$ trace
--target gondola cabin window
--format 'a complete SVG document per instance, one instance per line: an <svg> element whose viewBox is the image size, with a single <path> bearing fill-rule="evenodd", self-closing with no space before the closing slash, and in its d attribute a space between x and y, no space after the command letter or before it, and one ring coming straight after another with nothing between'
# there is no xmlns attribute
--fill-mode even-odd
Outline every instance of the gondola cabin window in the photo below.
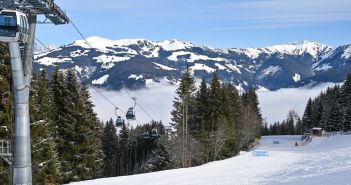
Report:
<svg viewBox="0 0 351 185"><path fill-rule="evenodd" d="M16 14L15 12L2 12L0 16L0 36L9 37L15 37L16 35L17 29L18 29L17 25L17 21Z"/></svg>

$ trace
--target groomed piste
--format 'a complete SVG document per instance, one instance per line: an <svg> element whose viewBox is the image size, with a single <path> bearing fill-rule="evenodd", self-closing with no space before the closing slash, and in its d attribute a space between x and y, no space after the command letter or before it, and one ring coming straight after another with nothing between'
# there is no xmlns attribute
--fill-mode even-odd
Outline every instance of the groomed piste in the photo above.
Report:
<svg viewBox="0 0 351 185"><path fill-rule="evenodd" d="M347 184L351 183L351 135L343 135L338 134L328 137L317 137L313 138L312 142L303 146L295 147L295 142L299 140L301 136L266 136L262 137L259 145L253 150L248 152L244 152L240 155L229 159L210 163L197 167L164 171L153 173L102 179L72 183L69 185L116 185L120 184L127 185L223 185L258 185L266 184L272 185L276 184L293 185L328 185L332 184L336 185ZM262 151L266 152L267 156L254 156L252 151ZM278 143L273 141L280 141Z"/></svg>

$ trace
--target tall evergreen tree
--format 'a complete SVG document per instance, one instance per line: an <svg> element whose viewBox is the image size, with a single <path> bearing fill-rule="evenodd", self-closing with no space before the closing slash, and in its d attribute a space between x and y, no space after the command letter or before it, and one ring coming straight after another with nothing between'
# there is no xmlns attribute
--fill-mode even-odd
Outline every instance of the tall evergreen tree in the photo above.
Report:
<svg viewBox="0 0 351 185"><path fill-rule="evenodd" d="M117 159L118 141L118 137L116 133L116 129L113 121L111 118L111 120L107 122L104 128L103 134L102 137L102 147L104 155L104 176L107 177L112 177L117 175Z"/></svg>
<svg viewBox="0 0 351 185"><path fill-rule="evenodd" d="M242 124L239 129L238 135L241 139L239 140L239 144L238 144L240 149L247 149L251 147L251 143L253 143L256 138L260 137L260 135L262 124L262 118L259 106L258 98L256 92L251 86L246 93L245 91L242 95L243 115L242 120Z"/></svg>
<svg viewBox="0 0 351 185"><path fill-rule="evenodd" d="M172 115L172 124L176 129L179 137L181 137L181 146L178 146L181 154L180 157L180 166L186 167L190 156L189 140L190 136L189 127L196 127L194 122L195 118L194 112L195 106L195 99L194 95L196 90L194 80L190 72L189 68L187 68L181 79L179 87L176 91L177 96L174 101L173 106L174 108L171 113Z"/></svg>
<svg viewBox="0 0 351 185"><path fill-rule="evenodd" d="M343 112L342 125L342 129L345 131L351 131L351 74L349 74L342 88L341 100L340 100L342 104L341 104L343 107Z"/></svg>
<svg viewBox="0 0 351 185"><path fill-rule="evenodd" d="M129 151L129 147L128 143L129 137L129 131L125 124L123 124L122 128L120 131L119 136L120 140L118 150L119 148L120 154L119 152L120 159L119 157L118 164L119 174L121 175L125 175L129 174L129 165L128 167L129 161L129 156L128 158Z"/></svg>
<svg viewBox="0 0 351 185"><path fill-rule="evenodd" d="M0 138L8 140L11 140L12 132L12 117L13 113L12 106L12 100L13 98L11 90L12 83L11 72L10 58L8 48L6 44L0 42ZM9 182L10 173L9 166L4 160L0 159L0 182L5 183L3 184L8 184Z"/></svg>
<svg viewBox="0 0 351 185"><path fill-rule="evenodd" d="M32 156L33 172L33 183L38 184L57 183L59 180L60 174L59 174L61 166L58 157L57 146L55 142L54 126L53 121L53 109L54 105L52 92L49 86L49 82L46 78L46 74L44 70L43 70L40 75L39 79L33 78L31 96L31 130Z"/></svg>
<svg viewBox="0 0 351 185"><path fill-rule="evenodd" d="M302 119L302 128L303 132L309 132L309 131L312 127L312 102L311 98L310 98L307 103Z"/></svg>

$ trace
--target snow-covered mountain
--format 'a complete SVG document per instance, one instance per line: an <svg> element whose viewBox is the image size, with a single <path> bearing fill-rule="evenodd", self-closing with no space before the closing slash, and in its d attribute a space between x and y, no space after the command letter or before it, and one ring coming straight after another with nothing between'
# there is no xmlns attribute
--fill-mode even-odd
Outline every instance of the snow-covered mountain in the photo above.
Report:
<svg viewBox="0 0 351 185"><path fill-rule="evenodd" d="M34 46L34 54L40 54L46 52L48 52L52 50L57 48L56 46L52 45L51 45L44 47L37 43L35 43Z"/></svg>
<svg viewBox="0 0 351 185"><path fill-rule="evenodd" d="M217 73L222 81L233 81L238 87L246 88L250 85L260 88L275 90L282 88L303 86L312 82L340 82L345 79L346 74L351 71L350 52L351 45L341 46L334 49L326 45L308 41L301 41L282 45L278 45L262 48L252 48L242 49L238 48L222 49L217 49L181 41L175 39L156 42L143 39L110 40L98 37L88 37L88 43L83 40L78 40L70 44L62 46L35 56L35 69L47 68L49 72L58 67L62 69L71 68L75 69L80 78L86 82L111 89L119 89L125 86L136 89L146 86L151 83L156 83L162 81L176 82L180 77L182 72L188 67L196 77L210 79L213 72Z"/></svg>

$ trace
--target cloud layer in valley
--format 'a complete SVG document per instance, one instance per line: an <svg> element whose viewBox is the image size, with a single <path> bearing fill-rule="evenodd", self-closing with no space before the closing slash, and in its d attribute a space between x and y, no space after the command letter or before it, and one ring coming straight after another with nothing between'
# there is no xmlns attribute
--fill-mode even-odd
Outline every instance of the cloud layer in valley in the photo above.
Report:
<svg viewBox="0 0 351 185"><path fill-rule="evenodd" d="M267 120L268 123L272 123L276 121L280 121L286 118L288 111L294 109L300 116L303 114L308 98L312 97L313 98L317 96L329 86L335 85L331 83L325 83L312 88L306 87L286 89L281 89L277 91L259 91L258 94L261 109L263 117ZM130 91L131 95L137 98L137 102L145 109L147 113L151 115L154 120L161 120L167 126L171 121L171 116L170 114L177 86L171 85L159 84L152 87L135 91ZM90 89L92 100L95 105L95 109L100 119L105 121L111 118L116 119L114 107L103 98L94 90ZM104 96L105 96L112 100L122 111L118 111L118 115L125 116L124 112L131 106L133 105L133 101L124 90L120 91L108 91L100 89ZM151 119L138 105L136 108L136 116L138 121L129 122L133 126L140 123L145 123L151 121Z"/></svg>

